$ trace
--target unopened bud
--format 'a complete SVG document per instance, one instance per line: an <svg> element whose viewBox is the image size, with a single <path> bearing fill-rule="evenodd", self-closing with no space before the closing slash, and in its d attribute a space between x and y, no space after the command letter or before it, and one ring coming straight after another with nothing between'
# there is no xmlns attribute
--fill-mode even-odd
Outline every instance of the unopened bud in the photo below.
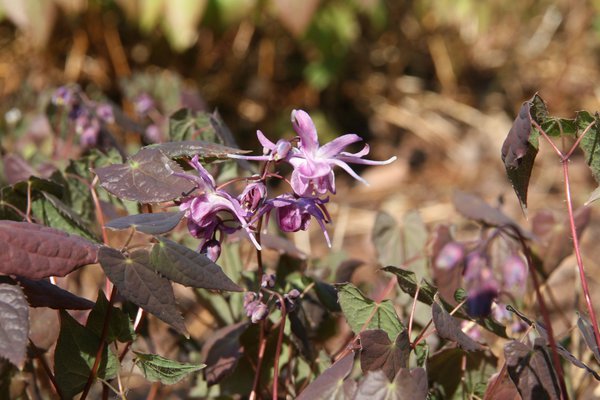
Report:
<svg viewBox="0 0 600 400"><path fill-rule="evenodd" d="M454 242L449 242L441 249L437 257L436 256L435 264L438 269L446 270L454 268L457 265L463 260L464 256L464 247L460 243Z"/></svg>

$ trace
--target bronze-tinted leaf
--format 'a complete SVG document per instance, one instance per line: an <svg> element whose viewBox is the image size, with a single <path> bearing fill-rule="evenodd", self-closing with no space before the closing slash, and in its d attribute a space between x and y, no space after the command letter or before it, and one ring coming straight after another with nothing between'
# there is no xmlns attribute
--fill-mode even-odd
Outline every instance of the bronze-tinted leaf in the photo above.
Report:
<svg viewBox="0 0 600 400"><path fill-rule="evenodd" d="M172 172L183 172L180 166L158 150L145 148L141 150L122 164L116 164L94 170L100 181L101 186L119 198L144 203L153 203L173 200L179 197L195 188L195 184L184 178L172 176Z"/></svg>
<svg viewBox="0 0 600 400"><path fill-rule="evenodd" d="M578 320L577 324L579 328L588 347L592 352L596 360L600 363L600 351L596 343L594 331L592 326L588 319L578 314Z"/></svg>
<svg viewBox="0 0 600 400"><path fill-rule="evenodd" d="M423 368L417 368L410 370L403 367L390 383L383 371L371 371L359 382L354 399L385 400L426 400L428 389L427 374Z"/></svg>
<svg viewBox="0 0 600 400"><path fill-rule="evenodd" d="M141 232L148 234L162 234L173 230L184 216L184 212L162 212L158 213L149 213L130 215L125 217L114 219L107 223L105 227L113 229L126 229L132 227Z"/></svg>
<svg viewBox="0 0 600 400"><path fill-rule="evenodd" d="M227 277L220 267L205 255L194 251L177 243L165 238L158 238L159 242L153 247L150 260L151 266L154 270L172 281L191 287L219 290L234 291L242 291L242 289Z"/></svg>
<svg viewBox="0 0 600 400"><path fill-rule="evenodd" d="M233 372L237 365L239 359L243 353L243 348L240 343L240 336L244 333L248 326L248 321L243 321L236 324L230 325L213 332L202 348L202 358L207 365L203 372L208 385L214 385Z"/></svg>
<svg viewBox="0 0 600 400"><path fill-rule="evenodd" d="M472 339L461 330L460 325L444 308L437 303L432 303L432 316L435 327L439 336L457 343L460 347L466 351L473 351L482 350L483 346Z"/></svg>
<svg viewBox="0 0 600 400"><path fill-rule="evenodd" d="M408 367L408 362L411 349L407 331L405 330L396 337L395 342L391 342L387 334L382 330L367 330L360 333L361 350L360 355L361 367L364 372L381 369L391 381L400 369Z"/></svg>
<svg viewBox="0 0 600 400"><path fill-rule="evenodd" d="M329 399L343 387L343 382L346 377L351 372L354 362L354 353L350 352L331 366L320 375L310 384L303 390L297 400L314 400Z"/></svg>
<svg viewBox="0 0 600 400"><path fill-rule="evenodd" d="M31 307L47 307L55 309L85 310L90 309L94 306L94 302L82 297L76 295L53 284L46 280L32 280L22 277L16 277L16 279L22 287L27 298L28 302Z"/></svg>
<svg viewBox="0 0 600 400"><path fill-rule="evenodd" d="M148 251L142 250L135 251L128 256L123 255L120 251L107 247L102 247L99 252L99 261L107 276L117 288L121 295L146 311L154 315L173 327L182 334L187 335L183 317L177 309L172 287L168 280L154 272L150 264Z"/></svg>
<svg viewBox="0 0 600 400"><path fill-rule="evenodd" d="M547 350L545 345L540 345L537 341L533 348L531 348L520 342L514 340L507 343L504 347L504 351L509 375L524 400L553 399L560 399L560 389L555 371L552 365L551 357Z"/></svg>
<svg viewBox="0 0 600 400"><path fill-rule="evenodd" d="M0 225L0 272L9 275L17 275L32 279L41 279L52 276L64 276L80 267L97 261L98 246L78 236L68 234L59 230L32 223L1 220Z"/></svg>
<svg viewBox="0 0 600 400"><path fill-rule="evenodd" d="M26 350L28 341L29 327L29 308L24 294L19 286L4 283L0 283L0 322L0 357L6 359L19 368L23 367L26 357Z"/></svg>

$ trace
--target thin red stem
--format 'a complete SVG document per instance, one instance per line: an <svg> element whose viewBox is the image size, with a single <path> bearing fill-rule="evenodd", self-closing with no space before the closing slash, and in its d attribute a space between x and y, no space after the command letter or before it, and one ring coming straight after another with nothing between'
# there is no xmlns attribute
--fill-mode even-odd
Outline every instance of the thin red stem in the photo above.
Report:
<svg viewBox="0 0 600 400"><path fill-rule="evenodd" d="M600 333L598 329L598 325L595 312L591 298L588 283L585 274L575 222L574 217L572 201L570 190L570 186L568 164L568 160L562 160L563 169L563 173L565 185L565 194L569 218L569 222L574 249L582 287L589 315L591 320L595 338L596 345L600 348Z"/></svg>
<svg viewBox="0 0 600 400"><path fill-rule="evenodd" d="M410 341L410 339L412 331L412 327L416 306L417 301L419 292L420 290L420 285L418 281L417 284L414 299L413 297L413 302L409 319L408 330L408 337Z"/></svg>
<svg viewBox="0 0 600 400"><path fill-rule="evenodd" d="M257 362L255 374L252 391L249 396L249 400L256 400L257 396L258 388L260 377L260 371L262 366L262 362L264 357L264 353L266 348L266 339L264 330L265 328L266 320L261 320L259 327L260 331L259 336L259 346Z"/></svg>
<svg viewBox="0 0 600 400"><path fill-rule="evenodd" d="M273 381L272 400L278 400L278 391L279 369L279 360L281 353L285 327L287 318L287 311L285 303L285 299L279 293L268 291L274 294L278 297L281 307L281 320L279 330L277 343L275 352L274 365L274 374Z"/></svg>

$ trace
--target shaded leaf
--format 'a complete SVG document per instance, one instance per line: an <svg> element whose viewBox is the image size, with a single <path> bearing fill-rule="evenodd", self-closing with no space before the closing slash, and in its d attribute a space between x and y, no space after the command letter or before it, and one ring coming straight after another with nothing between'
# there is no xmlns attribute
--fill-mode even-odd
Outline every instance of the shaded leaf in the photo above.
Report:
<svg viewBox="0 0 600 400"><path fill-rule="evenodd" d="M29 328L29 307L22 289L18 286L5 283L0 283L0 321L3 321L0 325L0 358L6 359L22 370L26 359L26 351L28 342Z"/></svg>
<svg viewBox="0 0 600 400"><path fill-rule="evenodd" d="M418 212L409 212L404 217L400 226L392 216L384 212L378 212L372 232L372 239L377 251L379 263L382 265L393 265L398 266L407 263L406 267L416 272L419 277L424 277L427 273L427 262L425 257L422 257L428 237L426 228Z"/></svg>
<svg viewBox="0 0 600 400"><path fill-rule="evenodd" d="M47 307L55 309L85 310L90 309L94 306L94 302L74 294L57 286L46 280L32 280L22 277L15 277L19 284L23 289L30 307Z"/></svg>
<svg viewBox="0 0 600 400"><path fill-rule="evenodd" d="M590 168L593 176L598 183L600 183L600 115L596 112L593 116L587 112L582 111L577 114L577 123L581 133L592 123L594 124L580 141L579 146L584 152L586 162Z"/></svg>
<svg viewBox="0 0 600 400"><path fill-rule="evenodd" d="M182 334L187 335L182 315L177 309L172 287L169 281L154 272L150 264L148 251L138 250L127 257L117 250L107 247L102 247L99 252L99 261L107 276L116 287L121 295L146 311L152 314L173 327Z"/></svg>
<svg viewBox="0 0 600 400"><path fill-rule="evenodd" d="M161 212L159 213L148 213L132 215L120 218L114 219L107 223L105 227L113 229L126 229L132 227L141 232L148 234L161 234L169 232L176 227L185 214L184 212Z"/></svg>
<svg viewBox="0 0 600 400"><path fill-rule="evenodd" d="M447 244L453 242L454 240L450 231L450 227L446 225L438 225L433 229L430 248L430 262L433 272L434 281L438 289L440 297L452 305L456 304L453 295L460 286L462 282L462 276L464 264L464 260L460 261L451 268L440 268L436 262L441 251Z"/></svg>
<svg viewBox="0 0 600 400"><path fill-rule="evenodd" d="M206 160L221 159L230 159L226 156L229 154L240 154L249 153L249 151L242 150L211 142L199 140L186 140L182 141L176 141L150 145L143 148L144 149L157 149L170 158L192 157L196 155Z"/></svg>
<svg viewBox="0 0 600 400"><path fill-rule="evenodd" d="M405 330L397 336L394 342L391 342L387 334L381 330L367 330L360 334L361 349L360 356L361 367L363 372L377 370L381 369L391 381L401 368L407 368L411 349L407 331Z"/></svg>
<svg viewBox="0 0 600 400"><path fill-rule="evenodd" d="M417 286L415 274L411 271L390 266L383 268L384 271L392 273L396 275L398 279L398 284L402 291L414 298ZM421 280L418 300L428 305L432 305L434 301L434 297L437 292L437 288L425 280ZM501 337L508 338L505 327L490 317L476 319L476 321L479 325ZM453 315L459 318L473 320L467 314L464 305ZM441 303L447 312L454 308L442 298ZM461 290L459 289L457 293Z"/></svg>
<svg viewBox="0 0 600 400"><path fill-rule="evenodd" d="M131 320L127 314L117 307L111 306L110 319L106 339L106 343L111 343L116 340L123 342L133 341L136 335ZM102 332L107 310L109 306L109 302L106 297L103 291L99 290L95 305L89 315L86 323L86 327L100 337Z"/></svg>
<svg viewBox="0 0 600 400"><path fill-rule="evenodd" d="M338 296L339 302L345 317L353 332L360 333L362 329L381 329L387 333L390 337L396 337L403 329L402 324L398 318L392 302L387 299L378 304L372 300L365 297L360 290L351 284L341 284L336 286L338 290Z"/></svg>
<svg viewBox="0 0 600 400"><path fill-rule="evenodd" d="M504 351L509 375L524 400L553 399L559 399L561 396L557 377L553 367L550 355L547 350L545 345L541 345L537 343L531 348L520 342L514 340L507 343L504 347Z"/></svg>
<svg viewBox="0 0 600 400"><path fill-rule="evenodd" d="M243 321L238 323L224 327L214 332L203 346L202 351L202 358L207 365L203 372L208 385L214 385L234 371L243 352L243 348L240 343L240 336L245 332L249 325L248 321Z"/></svg>
<svg viewBox="0 0 600 400"><path fill-rule="evenodd" d="M183 363L168 359L158 355L152 354L145 354L134 351L136 358L135 363L142 372L147 380L153 382L160 382L169 385L177 383L188 375L205 367L204 364Z"/></svg>
<svg viewBox="0 0 600 400"><path fill-rule="evenodd" d="M0 225L0 272L9 275L18 275L33 279L41 279L52 276L64 276L82 266L97 262L98 246L78 236L70 235L59 230L32 223L1 220Z"/></svg>
<svg viewBox="0 0 600 400"><path fill-rule="evenodd" d="M191 287L219 290L234 291L242 291L242 289L227 277L220 267L205 255L194 251L177 243L165 238L158 238L159 243L155 244L152 250L150 261L151 268L172 281Z"/></svg>
<svg viewBox="0 0 600 400"><path fill-rule="evenodd" d="M345 379L351 371L354 363L354 352L350 352L346 355L337 361L327 369L305 388L300 394L297 400L310 400L333 399L342 387Z"/></svg>
<svg viewBox="0 0 600 400"><path fill-rule="evenodd" d="M20 155L13 153L9 153L1 156L3 167L3 172L7 182L10 186L14 184L21 181L26 181L29 177L37 175L37 173Z"/></svg>
<svg viewBox="0 0 600 400"><path fill-rule="evenodd" d="M444 308L437 303L433 303L432 308L432 314L433 322L439 336L443 338L457 343L460 347L466 351L473 351L482 350L483 346L472 339L461 330L460 325Z"/></svg>
<svg viewBox="0 0 600 400"><path fill-rule="evenodd" d="M145 148L141 150L122 164L116 164L94 169L100 181L101 186L117 197L123 199L137 201L143 203L153 203L173 200L194 189L196 184L184 178L172 176L172 172L183 172L180 166L158 150Z"/></svg>
<svg viewBox="0 0 600 400"><path fill-rule="evenodd" d="M314 287L315 293L317 297L322 304L330 312L340 312L341 310L340 306L337 300L337 293L334 286L319 280L314 280Z"/></svg>
<svg viewBox="0 0 600 400"><path fill-rule="evenodd" d="M577 323L578 327L581 332L586 343L588 347L592 352L596 360L600 363L600 351L596 343L594 331L592 326L588 319L578 314L578 319Z"/></svg>
<svg viewBox="0 0 600 400"><path fill-rule="evenodd" d="M457 211L466 218L477 221L485 225L499 227L511 225L519 229L525 238L531 238L531 234L521 229L516 222L507 216L500 210L489 205L480 198L474 195L459 191L455 191L452 200Z"/></svg>
<svg viewBox="0 0 600 400"><path fill-rule="evenodd" d="M173 113L169 118L169 137L173 143L188 142L193 142L193 139L201 137L208 141L207 144L215 141L216 137L216 131L211 123L209 114L205 112L196 113L192 110L186 108L182 108Z"/></svg>
<svg viewBox="0 0 600 400"><path fill-rule="evenodd" d="M98 238L90 230L83 220L69 207L56 197L50 193L42 192L43 198L36 200L32 203L32 211L37 220L48 226L64 231L70 234L78 235L92 241L98 241Z"/></svg>
<svg viewBox="0 0 600 400"><path fill-rule="evenodd" d="M71 398L83 390L90 374L93 365L95 361L97 351L100 345L100 340L93 332L81 325L65 311L60 311L61 327L54 354L54 368L56 381L64 398ZM116 375L119 363L116 356L108 350L108 346L104 346L97 374L97 378L110 379Z"/></svg>
<svg viewBox="0 0 600 400"><path fill-rule="evenodd" d="M363 379L359 382L354 399L387 400L426 400L428 391L427 372L422 368L417 368L410 370L403 367L390 383L383 371L369 371Z"/></svg>

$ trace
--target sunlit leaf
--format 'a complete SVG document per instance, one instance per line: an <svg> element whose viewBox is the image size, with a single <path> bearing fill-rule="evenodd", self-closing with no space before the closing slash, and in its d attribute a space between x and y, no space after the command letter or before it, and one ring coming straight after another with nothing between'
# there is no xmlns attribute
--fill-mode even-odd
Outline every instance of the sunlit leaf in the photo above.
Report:
<svg viewBox="0 0 600 400"><path fill-rule="evenodd" d="M59 199L50 193L43 192L43 197L32 202L32 211L37 220L44 223L44 224L71 234L78 235L92 241L99 241L95 234L91 232L83 220L72 210Z"/></svg>
<svg viewBox="0 0 600 400"><path fill-rule="evenodd" d="M196 186L190 180L172 175L173 172L183 172L180 166L157 149L142 149L123 164L116 164L94 169L100 181L101 186L119 198L144 203L152 203L168 201L181 197L185 193L189 193Z"/></svg>
<svg viewBox="0 0 600 400"><path fill-rule="evenodd" d="M517 387L519 392L524 400L547 399L557 399L561 398L559 385L557 377L551 361L551 357L547 350L545 345L541 345L536 342L533 348L529 347L522 343L514 340L507 343L504 347L504 351L506 359L508 372L511 379Z"/></svg>
<svg viewBox="0 0 600 400"><path fill-rule="evenodd" d="M336 286L338 290L338 296L339 302L345 317L353 332L358 333L365 329L380 329L386 332L390 336L395 338L400 334L403 329L402 324L398 318L392 302L388 300L384 300L379 304L364 296L360 290L351 284L341 284Z"/></svg>
<svg viewBox="0 0 600 400"><path fill-rule="evenodd" d="M361 367L364 372L381 369L390 381L394 378L401 368L407 368L411 349L407 330L404 331L392 342L384 331L380 330L365 330L360 335L360 340L361 346L360 357Z"/></svg>
<svg viewBox="0 0 600 400"><path fill-rule="evenodd" d="M249 323L246 320L238 323L224 327L212 333L210 337L204 345L202 349L202 358L207 365L203 372L208 385L212 385L217 383L233 372L237 365L240 357L242 356L244 350L240 343L240 336L247 328Z"/></svg>
<svg viewBox="0 0 600 400"><path fill-rule="evenodd" d="M32 223L1 220L0 225L0 272L9 275L17 275L32 279L41 279L52 276L63 276L82 266L97 262L98 246L78 236L70 235L59 230Z"/></svg>
<svg viewBox="0 0 600 400"><path fill-rule="evenodd" d="M600 116L597 112L592 116L589 112L582 111L577 114L577 123L581 134L590 124L595 123L593 125L579 143L579 147L583 150L586 162L590 168L593 176L598 183L600 183Z"/></svg>
<svg viewBox="0 0 600 400"><path fill-rule="evenodd" d="M242 289L227 277L220 267L205 255L194 251L177 243L165 238L158 238L159 242L153 246L150 260L152 268L163 276L175 282L192 287L218 290L235 291L242 291Z"/></svg>
<svg viewBox="0 0 600 400"><path fill-rule="evenodd" d="M170 158L190 157L197 155L201 158L206 160L223 159L228 159L226 154L238 154L247 153L248 151L238 149L211 142L199 140L186 140L182 141L176 141L150 145L143 149L155 149L159 150Z"/></svg>
<svg viewBox="0 0 600 400"><path fill-rule="evenodd" d="M2 321L0 327L0 358L5 358L20 369L23 368L26 358L26 351L28 342L29 328L29 307L22 289L18 286L5 283L0 283L0 321Z"/></svg>
<svg viewBox="0 0 600 400"><path fill-rule="evenodd" d="M90 374L101 341L92 331L81 325L65 311L60 312L61 327L54 355L54 365L55 377L63 398L71 398L83 390ZM110 379L116 375L118 368L118 359L105 345L98 368L97 378Z"/></svg>
<svg viewBox="0 0 600 400"><path fill-rule="evenodd" d="M162 212L158 213L148 213L131 215L124 217L113 219L104 226L112 229L126 229L132 227L141 232L148 234L162 234L173 230L184 216L184 212Z"/></svg>
<svg viewBox="0 0 600 400"><path fill-rule="evenodd" d="M136 335L131 320L127 314L117 307L111 306L110 319L108 325L108 329L105 342L110 343L116 340L123 342L133 341ZM102 332L107 310L109 306L109 302L104 294L103 290L99 290L97 299L95 304L89 315L86 323L86 327L100 337Z"/></svg>
<svg viewBox="0 0 600 400"><path fill-rule="evenodd" d="M175 384L184 378L188 375L205 367L204 364L183 363L165 358L161 356L153 354L145 354L134 351L136 358L135 363L142 372L147 380L153 382L160 382L167 385Z"/></svg>
<svg viewBox="0 0 600 400"><path fill-rule="evenodd" d="M53 284L46 280L32 280L22 277L15 278L23 289L30 307L47 307L55 309L83 310L90 309L95 305L92 301L76 295Z"/></svg>
<svg viewBox="0 0 600 400"><path fill-rule="evenodd" d="M153 271L149 259L148 251L142 250L135 251L127 257L119 251L108 247L102 247L99 252L99 261L107 276L116 287L121 295L146 311L152 314L173 327L182 334L187 335L187 333L182 316L177 308L172 287L169 281Z"/></svg>
<svg viewBox="0 0 600 400"><path fill-rule="evenodd" d="M318 400L344 398L344 379L348 376L352 369L354 362L354 353L350 352L346 355L337 361L320 375L303 390L297 400Z"/></svg>

